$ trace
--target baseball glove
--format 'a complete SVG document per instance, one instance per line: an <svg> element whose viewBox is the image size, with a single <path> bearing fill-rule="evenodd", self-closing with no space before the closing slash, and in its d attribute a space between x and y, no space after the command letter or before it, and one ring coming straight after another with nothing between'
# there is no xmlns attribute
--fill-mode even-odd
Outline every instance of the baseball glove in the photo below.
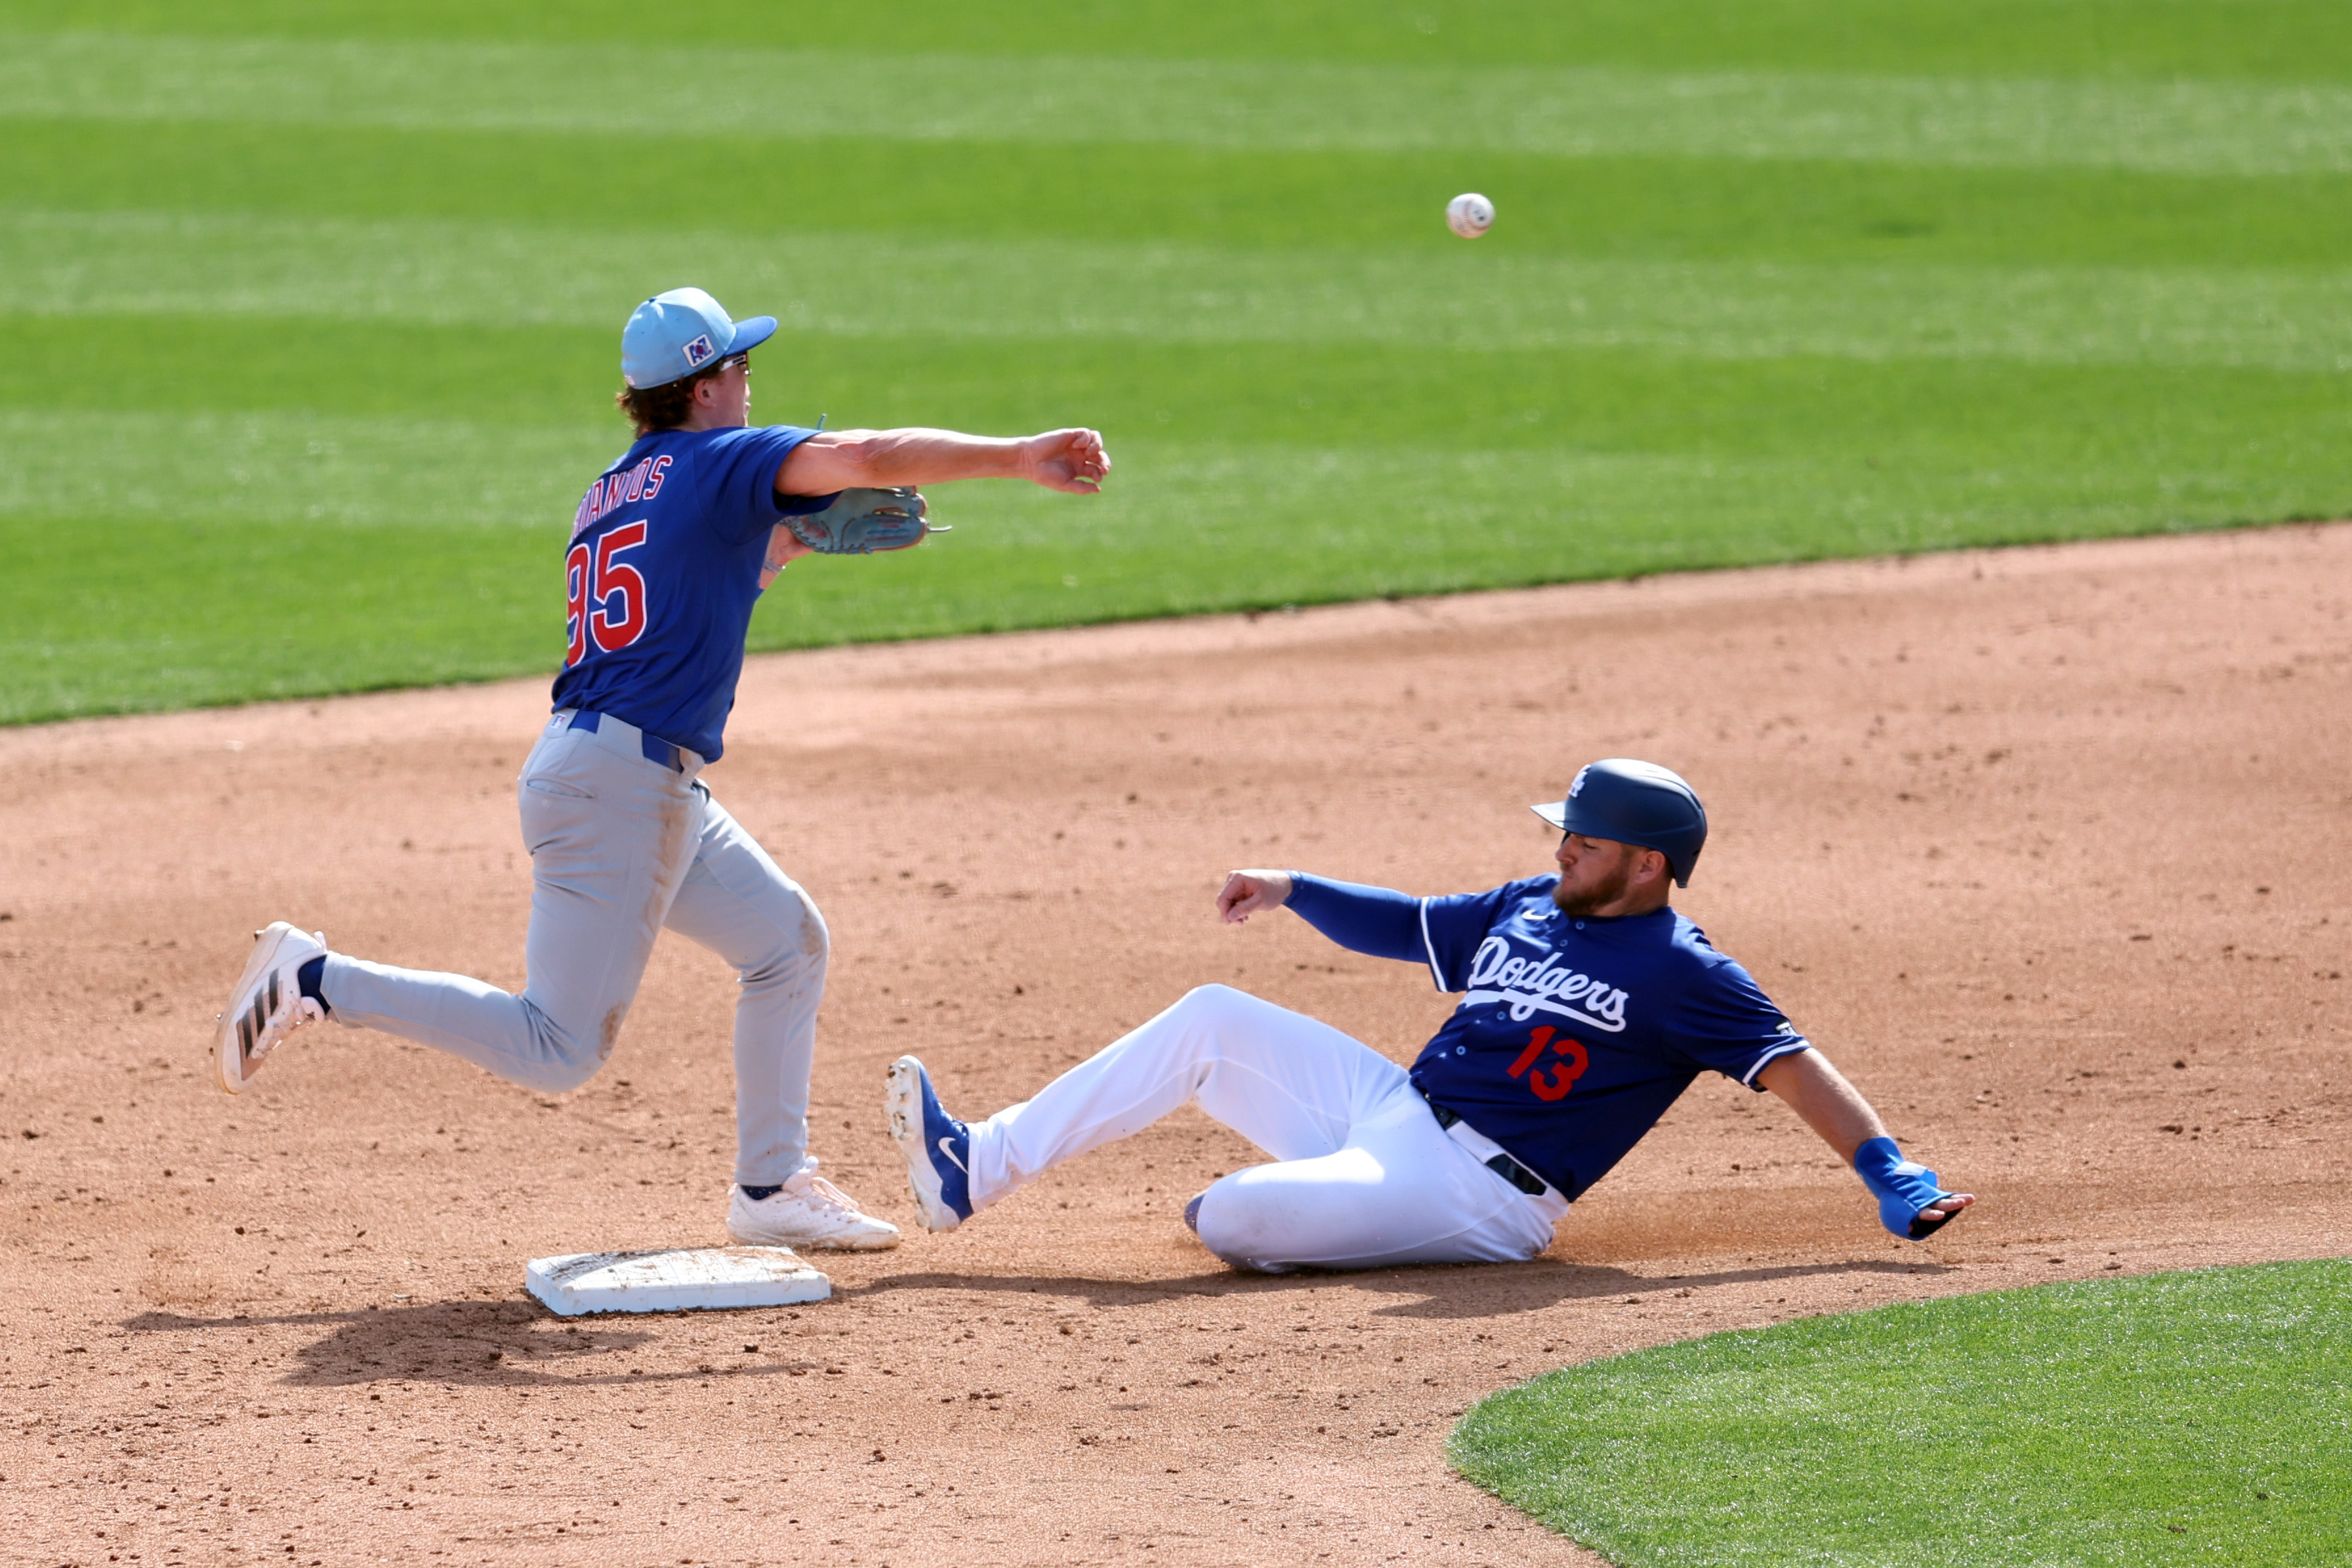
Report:
<svg viewBox="0 0 2352 1568"><path fill-rule="evenodd" d="M843 491L821 512L784 517L783 523L803 544L817 553L860 554L903 549L919 544L929 532L948 531L947 528L927 523L927 501L914 488L853 489Z"/></svg>

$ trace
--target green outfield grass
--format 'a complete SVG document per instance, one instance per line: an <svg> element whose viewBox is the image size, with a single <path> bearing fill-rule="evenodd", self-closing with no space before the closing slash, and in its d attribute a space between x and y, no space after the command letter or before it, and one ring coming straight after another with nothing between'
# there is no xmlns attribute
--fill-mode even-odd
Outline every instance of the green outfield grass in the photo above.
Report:
<svg viewBox="0 0 2352 1568"><path fill-rule="evenodd" d="M1569 1368L1488 1398L1456 1427L1451 1457L1467 1477L1627 1568L1806 1568L2242 1565L2245 1568L2333 1568L2352 1554L2352 1265L2339 1259L2050 1286L1901 1306L1702 1339Z"/></svg>
<svg viewBox="0 0 2352 1568"><path fill-rule="evenodd" d="M581 488L627 438L611 407L618 325L639 297L691 279L785 328L757 360L756 418L1018 431L1083 421L1104 428L1119 468L1108 494L1085 501L1002 484L942 487L934 505L958 531L905 559L797 565L759 610L761 648L1818 557L2340 516L2352 509L2352 13L2327 4L2220 0L1678 0L1598 5L885 4L818 14L736 0L645 30L643 9L612 4L0 4L0 721L544 671L559 658L561 535ZM1470 187L1496 198L1499 226L1474 245L1443 230L1443 202Z"/></svg>

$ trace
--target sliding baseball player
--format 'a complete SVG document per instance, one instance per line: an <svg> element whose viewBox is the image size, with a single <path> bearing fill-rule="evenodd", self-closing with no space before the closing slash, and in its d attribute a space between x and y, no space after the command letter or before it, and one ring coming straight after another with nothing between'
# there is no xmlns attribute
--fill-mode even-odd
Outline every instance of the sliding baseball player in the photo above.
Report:
<svg viewBox="0 0 2352 1568"><path fill-rule="evenodd" d="M1020 439L988 439L933 429L833 432L750 425L750 353L776 331L772 317L736 321L704 290L681 288L644 301L623 331L621 406L637 428L636 442L587 488L566 543L567 646L549 721L523 767L517 794L534 878L526 988L519 995L461 975L395 968L343 954L285 921L262 931L215 1035L221 1084L238 1092L292 1029L324 1018L425 1042L530 1089L557 1093L583 1085L613 1054L658 931L672 929L722 956L740 980L734 1030L738 1147L725 1227L740 1243L866 1249L895 1246L899 1233L815 1173L806 1121L815 1025L829 958L829 933L813 900L713 796L699 776L720 755L755 602L789 561L813 551L856 554L918 544L929 529L917 485L961 479L1016 477L1066 493L1094 493L1111 465L1096 431L1066 428Z"/></svg>
<svg viewBox="0 0 2352 1568"><path fill-rule="evenodd" d="M1020 1103L969 1124L944 1112L920 1060L903 1057L889 1069L886 1111L925 1226L950 1230L1059 1163L1193 1103L1266 1152L1271 1161L1222 1177L1189 1204L1184 1217L1208 1249L1235 1267L1263 1271L1528 1259L1544 1252L1567 1209L1624 1156L1703 1070L1779 1095L1856 1171L1895 1236L1924 1239L1974 1201L1904 1156L1870 1105L1769 1001L1748 973L1669 905L1670 883L1685 886L1707 833L1702 803L1681 776L1650 763L1612 758L1583 768L1561 802L1533 808L1562 833L1555 872L1475 893L1424 899L1284 870L1234 871L1216 900L1227 923L1286 907L1349 950L1425 965L1437 987L1462 999L1408 1071L1329 1026L1223 985L1205 985Z"/></svg>

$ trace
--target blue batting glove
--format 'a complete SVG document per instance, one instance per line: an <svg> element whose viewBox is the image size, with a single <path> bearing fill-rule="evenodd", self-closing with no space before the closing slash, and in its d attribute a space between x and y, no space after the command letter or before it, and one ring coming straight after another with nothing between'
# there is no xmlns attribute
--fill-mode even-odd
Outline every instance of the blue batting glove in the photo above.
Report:
<svg viewBox="0 0 2352 1568"><path fill-rule="evenodd" d="M1879 1136L1862 1144L1853 1157L1853 1168L1878 1202L1882 1223L1891 1234L1908 1239L1921 1239L1941 1226L1948 1216L1937 1216L1921 1223L1933 1203L1951 1194L1937 1186L1937 1173L1916 1163L1906 1161L1894 1139Z"/></svg>

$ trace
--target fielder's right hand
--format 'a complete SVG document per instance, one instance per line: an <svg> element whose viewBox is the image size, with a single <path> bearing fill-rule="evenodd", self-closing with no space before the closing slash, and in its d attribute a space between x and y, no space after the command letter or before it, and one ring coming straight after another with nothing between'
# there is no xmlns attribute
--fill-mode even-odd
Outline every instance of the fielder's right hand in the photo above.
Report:
<svg viewBox="0 0 2352 1568"><path fill-rule="evenodd" d="M1066 428L1033 436L1021 443L1019 460L1023 476L1045 488L1066 493L1097 494L1112 466L1099 432L1086 428Z"/></svg>

